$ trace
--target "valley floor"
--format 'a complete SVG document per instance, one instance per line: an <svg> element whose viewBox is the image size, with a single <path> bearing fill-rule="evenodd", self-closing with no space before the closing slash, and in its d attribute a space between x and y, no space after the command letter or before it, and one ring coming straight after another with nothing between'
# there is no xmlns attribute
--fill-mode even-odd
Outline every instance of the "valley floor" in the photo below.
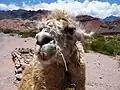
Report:
<svg viewBox="0 0 120 90"><path fill-rule="evenodd" d="M120 60L119 58L115 58L108 56L96 53L87 53L85 54L86 72L86 90L120 90ZM0 90L17 90L17 89L13 82L14 82L14 66L11 57L11 52L16 48L22 47L27 48L29 47L30 48L34 46L35 40L32 38L20 38L17 36L12 37L14 36L5 35L1 33L0 34Z"/></svg>

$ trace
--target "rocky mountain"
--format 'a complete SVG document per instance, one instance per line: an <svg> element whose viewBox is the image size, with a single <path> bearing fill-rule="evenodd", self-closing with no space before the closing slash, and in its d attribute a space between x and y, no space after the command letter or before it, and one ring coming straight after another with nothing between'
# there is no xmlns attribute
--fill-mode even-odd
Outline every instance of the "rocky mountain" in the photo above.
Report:
<svg viewBox="0 0 120 90"><path fill-rule="evenodd" d="M9 19L2 19L4 20L0 20L0 29L4 29L15 30L20 30L24 31L27 30L31 30L36 29L37 22L35 21L28 20L14 19L13 20Z"/></svg>
<svg viewBox="0 0 120 90"><path fill-rule="evenodd" d="M116 20L108 22L103 22L100 26L99 32L100 34L109 35L113 35L120 34L120 19L116 19Z"/></svg>
<svg viewBox="0 0 120 90"><path fill-rule="evenodd" d="M111 16L112 17L108 17L105 19L109 21L104 21L100 19L90 16L86 15L80 15L76 17L76 21L78 21L81 28L82 28L88 31L93 31L97 33L99 35L113 35L120 34L120 18L119 17L115 17Z"/></svg>
<svg viewBox="0 0 120 90"><path fill-rule="evenodd" d="M28 11L20 9L21 10L5 11L0 11L0 31L4 29L5 31L6 29L13 30L18 30L22 31L31 30L36 30L37 21L39 20L39 22L42 18L46 18L51 12L46 10L30 11ZM92 31L97 32L103 34L114 32L117 33L115 32L120 32L120 20L119 18L115 19L115 17L111 16L112 17L107 17L106 20L110 20L111 21L107 21L107 22L98 18L86 15L79 15L77 16L76 17L76 22L78 22L79 26L83 29L84 29L89 32ZM112 19L114 18L115 20Z"/></svg>
<svg viewBox="0 0 120 90"><path fill-rule="evenodd" d="M45 10L31 11L30 11L19 9L20 10L6 11L0 11L0 32L2 29L2 31L6 29L9 30L18 30L23 31L30 30L34 30L36 29L37 21L38 20L40 21L41 19L46 17L50 12L50 11Z"/></svg>
<svg viewBox="0 0 120 90"><path fill-rule="evenodd" d="M51 12L49 11L44 10L32 11L28 11L20 9L21 10L5 11L0 11L0 28L2 29L6 29L19 30L23 30L21 31L28 30L34 30L36 26L36 24L35 26L37 20L41 21L40 20L44 17L48 17L46 16ZM101 23L101 21L97 18L92 17L87 15L79 15L77 16L76 17L76 21L79 22L81 28L88 30L88 31L91 30L95 31L98 30Z"/></svg>
<svg viewBox="0 0 120 90"><path fill-rule="evenodd" d="M37 15L39 15L39 19L42 17L47 15L50 11L44 10L33 11L29 10L29 11L21 9L17 10L7 11L0 11L0 20L5 19L17 19L18 18L23 20L28 19L33 20L37 20L37 18L38 20Z"/></svg>
<svg viewBox="0 0 120 90"><path fill-rule="evenodd" d="M102 21L107 22L111 22L117 19L120 19L120 17L114 16L108 16L110 17L106 17L105 19L102 19Z"/></svg>
<svg viewBox="0 0 120 90"><path fill-rule="evenodd" d="M79 22L80 27L83 29L87 30L88 32L91 31L95 31L95 32L99 30L99 28L102 23L103 22L99 19L91 16L85 15L78 15L80 16L76 16L76 21Z"/></svg>

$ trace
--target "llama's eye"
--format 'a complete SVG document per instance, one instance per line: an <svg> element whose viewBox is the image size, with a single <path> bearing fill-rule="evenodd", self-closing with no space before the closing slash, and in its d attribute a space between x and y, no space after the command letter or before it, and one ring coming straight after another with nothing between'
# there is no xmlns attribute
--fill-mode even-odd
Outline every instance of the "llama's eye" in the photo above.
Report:
<svg viewBox="0 0 120 90"><path fill-rule="evenodd" d="M72 35L73 35L76 29L75 25L71 24L67 26L67 32Z"/></svg>
<svg viewBox="0 0 120 90"><path fill-rule="evenodd" d="M74 33L74 29L69 29L68 32L69 34L73 35Z"/></svg>
<svg viewBox="0 0 120 90"><path fill-rule="evenodd" d="M45 27L44 32L50 32L50 28L46 28Z"/></svg>
<svg viewBox="0 0 120 90"><path fill-rule="evenodd" d="M44 29L42 28L38 29L41 31Z"/></svg>
<svg viewBox="0 0 120 90"><path fill-rule="evenodd" d="M74 30L76 30L72 28L68 28L66 31L66 33L71 34L69 35L73 35L74 34Z"/></svg>
<svg viewBox="0 0 120 90"><path fill-rule="evenodd" d="M76 28L72 26L68 25L70 26L68 26L64 29L65 33L67 33L71 35L73 35L75 31Z"/></svg>

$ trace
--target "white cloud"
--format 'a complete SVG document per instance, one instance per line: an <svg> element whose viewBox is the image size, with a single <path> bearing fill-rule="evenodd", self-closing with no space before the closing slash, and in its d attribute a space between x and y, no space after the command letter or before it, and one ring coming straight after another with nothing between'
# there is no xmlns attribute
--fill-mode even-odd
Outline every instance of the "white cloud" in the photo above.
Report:
<svg viewBox="0 0 120 90"><path fill-rule="evenodd" d="M15 10L19 9L32 10L37 10L41 9L50 10L59 9L63 9L67 11L72 14L76 15L81 14L85 14L97 17L104 18L111 15L120 16L120 5L113 3L115 4L111 4L108 2L95 1L95 0L92 1L86 0L82 3L78 1L74 0L57 0L56 2L50 3L40 3L32 5L29 5L25 3L23 3L21 7L14 4L10 4L8 5L4 4L0 4L0 9L7 10L12 10L16 9Z"/></svg>
<svg viewBox="0 0 120 90"><path fill-rule="evenodd" d="M16 4L10 4L8 5L4 4L0 4L0 10L15 10L20 9L20 7L15 5Z"/></svg>

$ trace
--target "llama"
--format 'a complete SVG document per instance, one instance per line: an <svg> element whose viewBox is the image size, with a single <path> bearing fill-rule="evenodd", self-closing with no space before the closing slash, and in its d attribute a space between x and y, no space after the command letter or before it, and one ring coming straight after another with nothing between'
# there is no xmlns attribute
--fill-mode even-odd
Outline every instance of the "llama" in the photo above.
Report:
<svg viewBox="0 0 120 90"><path fill-rule="evenodd" d="M33 59L32 61L33 61L32 65L25 68L24 73L23 71L22 79L18 87L19 90L66 90L66 88L73 88L76 90L85 90L85 65L83 60L83 56L84 52L82 45L80 41L82 41L84 37L88 36L89 37L93 34L87 34L83 32L78 32L78 30L76 27L76 25L67 13L65 12L55 11L57 12L53 12L50 17L44 20L41 27L40 32L36 34L36 41Z"/></svg>

